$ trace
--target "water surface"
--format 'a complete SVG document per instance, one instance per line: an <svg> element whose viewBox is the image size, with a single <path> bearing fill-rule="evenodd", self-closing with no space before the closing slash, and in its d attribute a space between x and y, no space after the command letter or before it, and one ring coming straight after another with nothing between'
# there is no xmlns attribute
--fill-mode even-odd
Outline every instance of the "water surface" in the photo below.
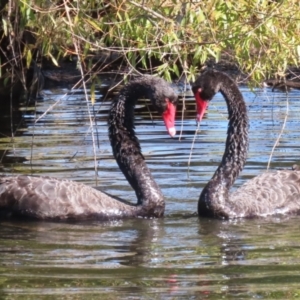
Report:
<svg viewBox="0 0 300 300"><path fill-rule="evenodd" d="M144 108L147 102L140 100L136 110L136 128L146 160L166 199L166 213L163 219L147 220L139 219L101 223L97 222L69 223L9 221L0 220L0 299L213 299L292 299L300 297L299 282L300 243L298 217L226 221L206 219L200 219L196 216L197 200L202 188L212 175L223 155L227 124L226 106L221 94L217 95L211 104L197 136L190 162L189 158L196 127L194 116L194 101L187 92L185 101L187 109L182 122L178 113L177 129L182 131L175 139L169 138L160 117L153 113L152 118ZM110 100L102 101L101 91L97 95L98 101L94 108L88 107L81 90L72 95L63 96L67 89L45 90L45 97L29 109L22 107L13 122L20 124L12 141L9 132L2 132L0 147L2 158L0 173L46 175L79 181L135 202L135 195L124 178L112 156L107 134L106 120ZM237 181L236 186L265 170L271 153L271 169L288 168L299 162L300 144L299 117L300 113L299 92L294 90L288 95L266 89L250 92L246 87L241 87L249 109L250 125L250 150L247 165ZM97 123L89 119L94 110ZM273 150L275 142L281 133L278 146ZM52 106L46 115L41 116Z"/></svg>

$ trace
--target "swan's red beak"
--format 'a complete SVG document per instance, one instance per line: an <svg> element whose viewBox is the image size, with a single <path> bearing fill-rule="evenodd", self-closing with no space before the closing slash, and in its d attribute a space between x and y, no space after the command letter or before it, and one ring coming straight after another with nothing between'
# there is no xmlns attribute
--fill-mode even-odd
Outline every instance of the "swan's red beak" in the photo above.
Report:
<svg viewBox="0 0 300 300"><path fill-rule="evenodd" d="M176 132L175 126L175 122L176 106L172 103L171 103L169 99L166 98L167 105L167 109L166 110L162 115L164 122L168 132L171 137L175 136Z"/></svg>
<svg viewBox="0 0 300 300"><path fill-rule="evenodd" d="M200 97L201 88L200 90L200 87L195 94L194 94L196 102L197 110L197 120L199 123L202 119L206 110L208 105L208 101L205 100Z"/></svg>

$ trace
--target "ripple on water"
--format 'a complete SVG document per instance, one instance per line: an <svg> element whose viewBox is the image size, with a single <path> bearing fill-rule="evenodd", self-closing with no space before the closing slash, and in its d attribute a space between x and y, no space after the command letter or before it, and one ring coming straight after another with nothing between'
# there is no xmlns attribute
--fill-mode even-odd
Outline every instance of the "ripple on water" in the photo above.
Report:
<svg viewBox="0 0 300 300"><path fill-rule="evenodd" d="M220 160L223 151L227 126L226 107L219 93L215 98L201 125L201 131L195 142L190 163L189 159L193 137L196 128L194 118L191 118L192 100L187 99L188 115L183 122L181 139L170 139L167 135L163 123L155 113L153 122L145 112L141 112L143 101L138 106L140 117L136 119L136 126L146 160L166 198L166 217L160 220L127 220L103 223L94 222L74 223L28 222L13 222L1 221L0 240L0 291L5 299L82 299L182 299L246 299L250 298L273 299L299 298L299 234L298 217L227 221L203 219L199 220L195 215L200 190L212 175ZM35 114L23 110L24 124L13 144L6 138L1 139L1 150L8 150L2 162L2 171L9 173L41 174L80 181L95 186L94 156L93 143L87 107L82 95L78 93L71 98L66 98L58 103L52 111L34 125ZM265 169L273 146L282 128L286 114L286 97L284 93L272 93L268 90L257 90L255 95L242 87L249 108L250 126L250 148L248 164L237 182L237 186ZM108 192L135 201L135 196L120 172L112 156L108 139L106 121L109 104L97 102L95 108L97 115L97 129L93 128L96 144L95 151L98 163L98 186ZM286 124L278 146L273 153L272 167L285 168L297 163L300 145L299 116L300 109L299 92L292 92L289 98L289 111ZM64 92L56 90L37 103L37 116L41 115ZM178 133L181 124L177 121Z"/></svg>

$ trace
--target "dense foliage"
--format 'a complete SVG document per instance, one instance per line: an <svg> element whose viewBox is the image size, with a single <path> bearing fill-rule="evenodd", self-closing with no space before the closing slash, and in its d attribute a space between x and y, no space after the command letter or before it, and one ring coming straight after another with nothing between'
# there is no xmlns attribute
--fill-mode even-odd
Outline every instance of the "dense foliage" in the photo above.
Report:
<svg viewBox="0 0 300 300"><path fill-rule="evenodd" d="M2 18L1 43L1 54L6 53L1 57L12 65L23 59L23 64L28 67L37 54L51 59L57 65L61 58L72 54L78 56L79 62L86 63L86 70L93 66L88 64L90 56L109 50L128 67L128 72L139 70L156 73L168 79L179 77L183 74L191 81L208 59L220 60L221 57L235 63L256 82L270 76L283 76L288 65L298 65L300 53L300 2L296 0L201 0L197 1L175 0L150 0L146 1L100 0L7 0L1 11ZM2 73L4 64L2 60Z"/></svg>

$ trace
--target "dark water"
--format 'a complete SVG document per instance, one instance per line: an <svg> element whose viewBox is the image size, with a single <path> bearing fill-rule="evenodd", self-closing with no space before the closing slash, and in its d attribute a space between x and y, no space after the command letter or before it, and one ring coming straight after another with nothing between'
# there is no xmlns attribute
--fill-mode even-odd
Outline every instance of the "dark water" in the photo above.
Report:
<svg viewBox="0 0 300 300"><path fill-rule="evenodd" d="M223 152L227 124L225 103L219 93L211 104L195 143L190 163L189 159L196 126L194 119L194 101L187 96L184 120L180 121L181 112L178 113L178 136L174 139L169 138L159 117L153 113L153 121L143 108L146 102L140 101L136 111L136 128L146 160L166 198L166 215L164 219L152 220L138 219L104 223L93 222L66 224L46 222L16 222L0 221L0 299L289 299L300 298L300 244L299 217L227 221L199 219L194 215L201 189L211 176L217 166ZM95 109L97 126L90 122L89 115L93 107L88 108L82 92L63 98L64 90L48 90L44 99L37 102L36 109L21 109L22 122L13 141L2 135L0 146L2 157L1 173L46 175L71 179L95 186L115 195L135 201L135 196L113 159L107 135L106 119L109 102L96 102ZM237 186L265 169L275 142L282 130L282 135L272 157L271 168L289 168L295 163L299 163L300 143L299 118L300 113L299 92L293 91L287 96L283 93L260 90L253 93L245 88L241 88L248 105L250 120L250 151L247 165L237 182ZM51 105L55 105L45 116L40 117ZM178 139L180 128L182 132Z"/></svg>

